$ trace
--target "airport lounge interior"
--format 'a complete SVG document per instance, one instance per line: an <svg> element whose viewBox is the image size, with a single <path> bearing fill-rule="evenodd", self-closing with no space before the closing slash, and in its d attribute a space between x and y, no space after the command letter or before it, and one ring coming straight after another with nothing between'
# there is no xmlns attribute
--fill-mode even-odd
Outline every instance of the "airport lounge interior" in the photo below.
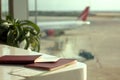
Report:
<svg viewBox="0 0 120 80"><path fill-rule="evenodd" d="M79 0L39 0L0 0L0 80L120 80L120 40L120 9L118 8L119 4L119 0ZM109 2L108 6L105 6L105 2ZM114 7L109 7L114 5Z"/></svg>

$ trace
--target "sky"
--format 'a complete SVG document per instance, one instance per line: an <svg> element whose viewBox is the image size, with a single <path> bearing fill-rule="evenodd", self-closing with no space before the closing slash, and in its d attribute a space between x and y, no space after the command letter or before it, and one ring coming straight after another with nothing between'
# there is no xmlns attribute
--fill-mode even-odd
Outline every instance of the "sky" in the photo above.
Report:
<svg viewBox="0 0 120 80"><path fill-rule="evenodd" d="M79 11L83 10L86 6L90 6L91 11L120 11L120 0L36 0L37 1L37 10L46 11ZM28 0L29 2L29 10L34 10L35 8L34 4L35 4L34 0ZM3 1L2 5L4 6L3 9L3 10L7 10L7 3L5 3L9 0L1 0Z"/></svg>
<svg viewBox="0 0 120 80"><path fill-rule="evenodd" d="M50 10L55 11L77 11L82 10L85 8L83 7L90 6L92 11L120 11L120 0L37 0L37 2L38 8L36 9L46 11L52 11ZM30 4L29 2L30 6L29 5L30 9L29 7L30 10L34 9L34 1L36 0L30 0Z"/></svg>

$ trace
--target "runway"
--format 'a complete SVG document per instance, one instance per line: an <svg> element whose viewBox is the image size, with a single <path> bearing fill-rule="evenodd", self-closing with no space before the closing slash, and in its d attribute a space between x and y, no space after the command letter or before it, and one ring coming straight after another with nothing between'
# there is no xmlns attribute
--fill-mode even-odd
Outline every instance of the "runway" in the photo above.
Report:
<svg viewBox="0 0 120 80"><path fill-rule="evenodd" d="M120 18L113 17L113 18L106 17L108 18L101 17L90 17L87 19L91 21L91 24L89 25L84 25L84 26L77 29L69 30L65 31L65 35L63 35L59 37L50 37L41 39L41 52L55 55L59 56L63 56L67 58L74 58L72 57L78 58L78 54L80 50L85 50L90 52L96 57L92 60L86 61L83 63L86 63L88 68L88 79L86 80L120 80L120 43ZM65 43L61 46L63 46L61 50L55 50L55 41L61 40L60 39ZM83 62L82 61L83 60L81 57L79 61Z"/></svg>

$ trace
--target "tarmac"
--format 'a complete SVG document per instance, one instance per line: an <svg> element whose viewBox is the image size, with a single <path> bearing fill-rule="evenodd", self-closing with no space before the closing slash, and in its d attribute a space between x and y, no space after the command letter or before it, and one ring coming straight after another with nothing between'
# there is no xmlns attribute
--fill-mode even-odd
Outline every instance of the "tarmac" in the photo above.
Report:
<svg viewBox="0 0 120 80"><path fill-rule="evenodd" d="M120 80L120 18L112 17L89 17L88 20L92 22L91 23L90 25L85 25L77 29L70 30L66 30L64 35L56 37L53 36L49 37L41 38L41 50L40 52L58 56L60 57L69 58L75 58L79 61L87 64L87 80ZM92 53L93 56L94 54L94 59L88 60L80 56L79 55L80 51L81 51L84 50Z"/></svg>

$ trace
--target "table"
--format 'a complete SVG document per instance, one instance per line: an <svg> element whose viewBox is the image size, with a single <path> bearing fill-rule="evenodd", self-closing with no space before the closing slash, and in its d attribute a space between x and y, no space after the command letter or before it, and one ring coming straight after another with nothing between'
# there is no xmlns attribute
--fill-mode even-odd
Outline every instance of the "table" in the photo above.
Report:
<svg viewBox="0 0 120 80"><path fill-rule="evenodd" d="M80 62L76 62L78 63L62 68L54 71L46 71L34 69L25 68L25 67L18 65L0 65L0 80L87 80L87 68L86 64ZM20 54L24 55L29 54L29 55L33 54L37 55L35 54L41 54L45 55L43 54L47 55L44 53L39 53L35 52L22 49L8 46L6 45L1 45L0 43L0 56L5 55L11 55L9 54L16 55Z"/></svg>

